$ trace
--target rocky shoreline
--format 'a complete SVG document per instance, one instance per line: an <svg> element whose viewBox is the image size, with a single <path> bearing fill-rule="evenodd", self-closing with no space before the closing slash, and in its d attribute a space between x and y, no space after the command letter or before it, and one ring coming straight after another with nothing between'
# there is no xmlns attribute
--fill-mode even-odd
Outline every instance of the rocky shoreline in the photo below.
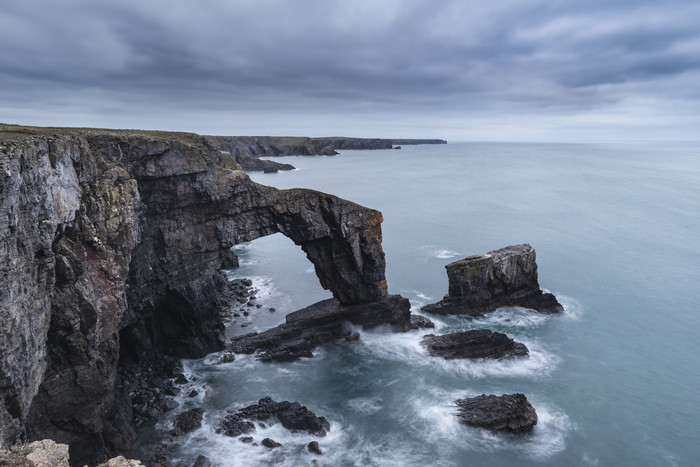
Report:
<svg viewBox="0 0 700 467"><path fill-rule="evenodd" d="M311 357L318 346L350 343L360 338L354 327L369 329L384 325L399 333L434 326L426 316L411 314L408 300L387 290L380 213L328 194L307 190L278 190L253 183L236 164L237 144L262 144L258 138L249 143L230 138L224 142L191 134L48 129L0 132L0 217L3 223L0 256L0 446L6 447L25 439L51 438L70 445L71 463L94 465L128 449L139 425L181 408L175 400L188 382L179 358L198 358L222 349L221 363L235 361L236 353L253 354L262 362L282 362ZM287 315L283 325L224 341L226 323L245 327L253 313L276 311L258 304L250 279L229 280L222 270L238 266L231 246L280 231L300 246L314 266L319 282L335 296ZM480 315L503 306L527 306L547 313L562 309L554 297L538 289L534 249L520 244L447 265L450 293L441 302L423 307L423 312ZM526 358L528 348L502 334L483 331L425 337L424 344L432 356L447 358ZM249 407L228 415L230 426L247 426L270 419L283 420L290 409L309 423L316 419L297 403L260 399L257 409ZM176 437L200 427L204 409L192 407L178 414L171 435ZM305 140L307 150L326 152L341 138ZM147 460L154 465L168 465L166 447ZM383 145L392 140L342 140L349 145ZM280 443L264 438L261 445L274 450ZM309 444L309 453L322 453L317 441Z"/></svg>

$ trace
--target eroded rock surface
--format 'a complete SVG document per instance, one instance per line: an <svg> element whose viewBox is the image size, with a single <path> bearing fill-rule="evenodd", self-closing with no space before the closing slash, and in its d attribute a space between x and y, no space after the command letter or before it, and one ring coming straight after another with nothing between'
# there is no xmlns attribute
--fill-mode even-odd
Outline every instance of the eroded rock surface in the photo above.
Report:
<svg viewBox="0 0 700 467"><path fill-rule="evenodd" d="M421 342L428 350L430 355L442 357L446 359L475 358L488 358L497 359L527 356L529 352L524 344L514 341L505 334L485 329L480 329L437 336L431 334L425 335Z"/></svg>
<svg viewBox="0 0 700 467"><path fill-rule="evenodd" d="M440 302L424 306L422 311L440 314L464 314L478 316L504 306L520 306L548 313L561 311L562 307L552 294L542 292L539 286L535 251L529 244L510 246L481 255L476 255L451 263L446 266L449 283L449 292Z"/></svg>
<svg viewBox="0 0 700 467"><path fill-rule="evenodd" d="M381 238L381 213L327 194L306 190L280 190L252 183L229 154L199 135L130 132L24 129L0 134L0 446L10 445L23 432L33 439L48 437L71 445L71 456L78 464L106 460L111 452L125 450L134 437L132 402L122 374L133 374L136 379L144 363L167 354L183 357L198 357L224 348L221 291L227 283L220 267L231 264L230 246L281 231L305 251L324 287L331 290L338 303L360 313L382 302L387 294Z"/></svg>
<svg viewBox="0 0 700 467"><path fill-rule="evenodd" d="M523 394L515 394L498 396L485 394L476 397L456 400L455 404L459 407L458 416L459 420L466 424L487 429L493 432L498 432L502 431L516 433L531 431L536 424L538 419L534 408Z"/></svg>

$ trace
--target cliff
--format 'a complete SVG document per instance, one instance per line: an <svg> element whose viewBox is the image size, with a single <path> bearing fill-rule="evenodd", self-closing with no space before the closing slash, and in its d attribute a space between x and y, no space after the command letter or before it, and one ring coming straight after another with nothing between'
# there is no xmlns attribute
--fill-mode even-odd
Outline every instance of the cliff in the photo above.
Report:
<svg viewBox="0 0 700 467"><path fill-rule="evenodd" d="M205 136L207 143L220 150L229 153L244 171L258 171L275 172L279 170L294 170L292 165L261 159L259 157L270 157L312 155L338 155L337 150L359 150L390 149L395 145L442 144L446 144L446 140L436 139L396 139L334 137L311 138L307 137L237 136Z"/></svg>
<svg viewBox="0 0 700 467"><path fill-rule="evenodd" d="M236 163L232 154L199 135L125 131L44 129L0 126L0 448L26 436L30 439L50 438L71 445L71 458L77 463L106 459L111 452L126 450L134 436L132 406L119 368L140 363L163 353L185 357L199 357L224 347L220 292L227 282L220 271L222 262L230 260L230 246L277 232L287 235L306 252L321 282L343 307L382 301L387 296L384 256L381 246L381 213L333 196L309 190L278 190L251 182Z"/></svg>

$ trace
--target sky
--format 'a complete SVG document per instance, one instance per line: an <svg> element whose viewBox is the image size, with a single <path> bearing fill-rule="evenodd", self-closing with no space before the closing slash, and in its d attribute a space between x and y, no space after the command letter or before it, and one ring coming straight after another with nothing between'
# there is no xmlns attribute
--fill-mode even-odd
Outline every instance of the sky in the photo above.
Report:
<svg viewBox="0 0 700 467"><path fill-rule="evenodd" d="M0 122L47 126L77 126L173 130L222 135L278 135L443 138L453 141L591 141L700 140L700 2L696 0L582 0L578 1L536 0L491 1L415 0L0 0Z"/></svg>

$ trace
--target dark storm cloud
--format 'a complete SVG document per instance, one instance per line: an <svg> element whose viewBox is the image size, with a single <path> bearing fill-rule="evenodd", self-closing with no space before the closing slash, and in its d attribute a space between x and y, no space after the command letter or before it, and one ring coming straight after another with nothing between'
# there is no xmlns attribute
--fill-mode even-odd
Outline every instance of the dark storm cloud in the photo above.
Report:
<svg viewBox="0 0 700 467"><path fill-rule="evenodd" d="M338 108L348 111L472 111L527 112L589 110L639 98L659 100L696 99L700 64L699 5L693 1L558 2L530 0L507 2L421 1L417 0L353 1L178 1L4 0L0 6L0 107L42 110L45 106L69 104L93 113L116 109L150 113L155 108L208 111L228 109L258 111L284 109L312 112L316 109ZM12 120L4 110L1 118Z"/></svg>

